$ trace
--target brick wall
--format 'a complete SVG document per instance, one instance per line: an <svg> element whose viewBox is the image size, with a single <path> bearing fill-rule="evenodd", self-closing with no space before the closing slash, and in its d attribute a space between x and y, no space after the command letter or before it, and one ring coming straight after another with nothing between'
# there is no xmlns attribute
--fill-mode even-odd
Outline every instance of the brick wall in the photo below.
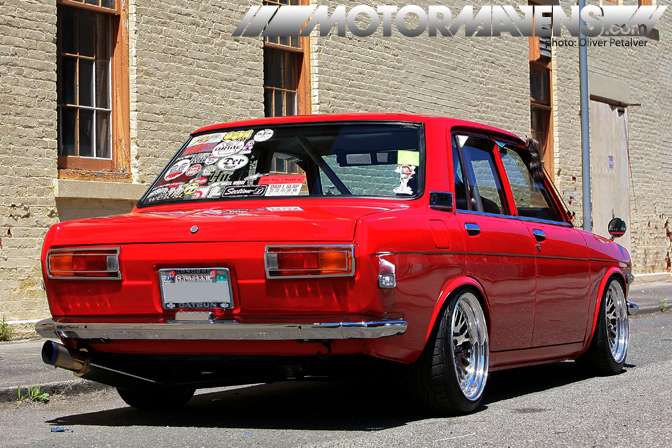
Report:
<svg viewBox="0 0 672 448"><path fill-rule="evenodd" d="M231 34L254 1L224 2L130 0L129 14L131 162L134 183L149 183L191 131L205 124L263 116L262 38L232 38ZM50 225L62 219L129 210L133 201L97 198L67 200L55 199L53 185L56 178L56 2L43 0L27 2L8 0L0 3L0 287L0 315L13 322L47 317L48 309L40 284L39 255L43 236ZM529 99L528 39L504 36L500 38L403 36L393 28L393 37L382 37L382 25L376 34L366 37L311 36L311 102L314 113L361 112L404 112L441 115L483 122L526 136L530 130ZM630 116L631 202L632 253L636 273L663 272L668 269L670 218L672 211L672 135L671 124L672 61L669 42L671 14L669 10L659 23L661 41L643 48L591 48L588 55L591 72L627 83L631 96ZM578 213L576 224L581 225L581 166L577 48L553 49L555 178L564 200ZM449 5L455 14L466 2ZM322 3L333 9L338 2ZM414 3L426 9L429 2Z"/></svg>
<svg viewBox="0 0 672 448"><path fill-rule="evenodd" d="M48 306L41 285L40 254L43 238L49 226L60 220L129 212L135 201L116 199L113 194L106 198L54 198L54 182L57 177L56 42L56 1L23 2L16 0L0 1L0 142L3 149L0 156L0 316L9 321L23 321L49 317ZM262 43L260 39L233 39L230 35L252 2L242 2L236 5L221 2L205 3L198 1L161 2L140 0L129 3L129 45L132 171L134 183L149 183L193 130L217 122L263 116L263 78ZM30 331L30 325L16 325L19 332Z"/></svg>
<svg viewBox="0 0 672 448"><path fill-rule="evenodd" d="M382 23L374 35L360 38L347 33L348 37L337 37L334 32L325 37L313 37L313 78L319 88L313 110L317 113L378 112L401 112L440 115L488 123L522 135L529 134L529 95L528 40L507 36L488 38L464 37L464 31L457 37L431 37L425 34L415 37L405 37L393 27L392 37L382 37ZM455 16L467 2L450 2L450 8ZM332 10L340 2L319 2ZM413 2L425 10L431 2ZM368 4L374 7L379 3L367 2L353 2L353 4Z"/></svg>
<svg viewBox="0 0 672 448"><path fill-rule="evenodd" d="M46 314L46 302L43 295L39 262L42 239L46 228L57 221L54 200L51 194L52 179L56 177L56 48L55 44L56 26L56 1L29 1L9 0L0 3L0 154L0 316L9 321L32 319Z"/></svg>
<svg viewBox="0 0 672 448"><path fill-rule="evenodd" d="M631 231L631 254L633 261L633 270L636 274L669 272L670 242L667 231L672 213L672 125L667 117L672 116L672 103L669 98L672 87L672 68L670 35L672 18L668 9L657 25L661 38L659 42L648 40L647 47L622 47L612 46L587 48L589 73L624 83L629 93L628 117L629 121L630 191L631 214L625 218ZM554 83L554 126L556 183L564 199L577 214L575 225L582 226L582 202L579 80L578 61L578 48L554 47L553 79ZM572 2L561 1L567 9ZM604 86L591 86L591 91ZM593 229L602 233L607 229ZM593 203L593 209L601 205Z"/></svg>
<svg viewBox="0 0 672 448"><path fill-rule="evenodd" d="M133 168L136 181L150 183L191 132L203 126L216 123L263 116L263 48L261 38L232 38L231 34L251 5L259 2L204 2L196 0L164 1L138 0L131 4L130 14L131 56L130 66L131 86L131 137Z"/></svg>

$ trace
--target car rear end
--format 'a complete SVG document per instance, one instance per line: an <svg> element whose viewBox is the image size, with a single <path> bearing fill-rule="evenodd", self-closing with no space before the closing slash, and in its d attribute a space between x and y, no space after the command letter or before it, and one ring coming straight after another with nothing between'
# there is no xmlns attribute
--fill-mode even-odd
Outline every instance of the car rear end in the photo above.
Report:
<svg viewBox="0 0 672 448"><path fill-rule="evenodd" d="M357 225L373 216L401 216L422 193L423 123L377 121L363 123L345 122L211 129L195 135L185 144L130 214L55 224L46 237L42 257L45 285L53 317L36 324L42 336L58 336L65 345L46 344L42 355L46 362L75 371L78 375L126 390L149 388L189 388L300 376L326 370L339 359L368 355L367 340L394 339L407 331L407 323L398 309L382 302L379 284L380 260L356 241Z"/></svg>

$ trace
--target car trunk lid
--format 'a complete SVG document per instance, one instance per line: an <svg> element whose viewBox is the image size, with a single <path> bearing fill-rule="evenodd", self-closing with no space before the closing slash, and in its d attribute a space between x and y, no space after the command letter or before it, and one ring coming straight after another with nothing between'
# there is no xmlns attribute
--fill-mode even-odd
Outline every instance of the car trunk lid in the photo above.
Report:
<svg viewBox="0 0 672 448"><path fill-rule="evenodd" d="M256 241L310 242L327 240L337 242L353 240L357 220L363 216L386 211L399 207L385 206L328 205L270 206L232 208L211 207L188 211L178 210L149 210L117 216L84 219L56 224L52 230L51 244L58 246L79 245L114 245L140 243Z"/></svg>

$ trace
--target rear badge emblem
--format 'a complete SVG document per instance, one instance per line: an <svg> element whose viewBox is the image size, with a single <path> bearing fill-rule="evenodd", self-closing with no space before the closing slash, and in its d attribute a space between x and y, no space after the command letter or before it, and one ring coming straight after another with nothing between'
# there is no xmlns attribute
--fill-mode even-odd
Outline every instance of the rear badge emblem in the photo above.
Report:
<svg viewBox="0 0 672 448"><path fill-rule="evenodd" d="M195 225L190 228L191 233L194 234L199 230L199 227Z"/></svg>

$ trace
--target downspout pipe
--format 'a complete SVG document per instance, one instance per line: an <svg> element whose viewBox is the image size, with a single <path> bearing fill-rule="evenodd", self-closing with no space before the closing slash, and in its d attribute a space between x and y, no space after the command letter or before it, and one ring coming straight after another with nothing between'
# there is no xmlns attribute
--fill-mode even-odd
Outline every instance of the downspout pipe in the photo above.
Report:
<svg viewBox="0 0 672 448"><path fill-rule="evenodd" d="M580 21L579 19L579 61L580 83L580 107L581 129L582 167L583 228L583 229L592 233L592 214L590 168L590 143L589 120L590 109L588 83L587 51L586 38L582 31L586 23L581 17L582 10L585 6L585 0L578 0Z"/></svg>

